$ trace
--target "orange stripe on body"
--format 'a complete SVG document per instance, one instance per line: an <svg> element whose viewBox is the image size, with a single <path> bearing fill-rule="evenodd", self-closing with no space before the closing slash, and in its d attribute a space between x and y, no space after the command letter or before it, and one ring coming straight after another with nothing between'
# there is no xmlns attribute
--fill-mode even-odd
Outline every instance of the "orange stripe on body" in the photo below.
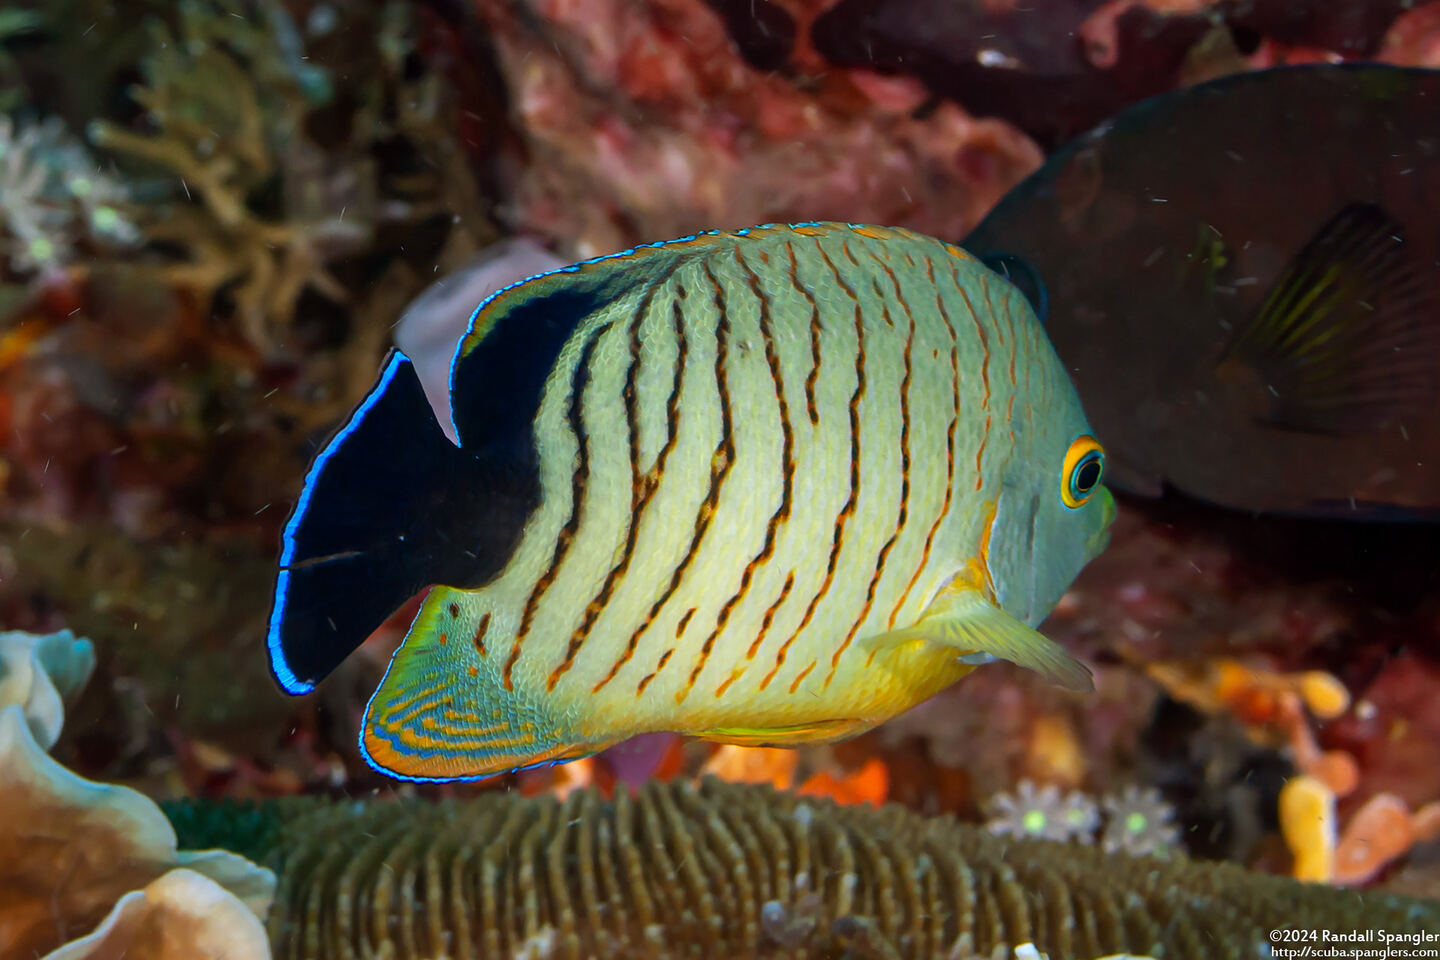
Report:
<svg viewBox="0 0 1440 960"><path fill-rule="evenodd" d="M954 490L956 434L960 412L960 375L958 363L958 342L957 333L941 297L937 291L936 302L952 341L950 356L952 372L952 388L953 410L947 433L946 477L942 505L926 537L920 561L886 622L893 629L897 618L918 578L926 567L934 541L943 522L947 518ZM874 654L873 650L866 665L873 661Z"/></svg>
<svg viewBox="0 0 1440 960"><path fill-rule="evenodd" d="M530 592L512 648L503 670L503 686L508 691L513 691L513 671L541 598L555 579L580 523L585 489L589 471L587 448L588 438L584 430L582 414L584 386L588 383L588 369L593 350L614 321L603 325L587 341L575 368L571 373L571 385L569 409L567 415L578 446L578 461L572 476L572 493L569 518L558 535L550 564Z"/></svg>
<svg viewBox="0 0 1440 960"><path fill-rule="evenodd" d="M675 630L675 637L678 639L683 635L693 616L697 612L697 608L691 606L687 611L680 619L677 623Z"/></svg>
<svg viewBox="0 0 1440 960"><path fill-rule="evenodd" d="M788 257L788 276L793 286L809 303L811 310L809 328L812 363L811 369L806 378L805 391L807 412L812 426L818 425L819 416L815 398L815 390L821 366L821 326L817 304L812 293L798 281L797 264L792 244L788 240L785 245Z"/></svg>
<svg viewBox="0 0 1440 960"><path fill-rule="evenodd" d="M788 692L793 695L798 689L804 680L814 669L817 664L817 661L811 661L797 676L790 686Z"/></svg>
<svg viewBox="0 0 1440 960"><path fill-rule="evenodd" d="M853 232L861 236L879 240L887 240L896 238L897 232L888 228L869 225L852 225L850 228Z"/></svg>
<svg viewBox="0 0 1440 960"><path fill-rule="evenodd" d="M447 728L442 727L438 729L433 725L427 725L428 736L411 728L393 731L397 740L409 747L420 749L443 750L464 750L484 753L489 750L531 746L537 742L533 734L498 739L478 738L450 732Z"/></svg>
<svg viewBox="0 0 1440 960"><path fill-rule="evenodd" d="M655 677L665 666L671 658L675 651L674 647L665 651L660 658L655 670L651 673L642 678L637 687L637 698L644 693L645 688L652 682Z"/></svg>
<svg viewBox="0 0 1440 960"><path fill-rule="evenodd" d="M547 680L547 691L553 691L559 680L572 666L590 631L611 597L616 585L627 571L635 550L642 511L657 485L641 475L639 468L639 426L636 395L636 382L641 360L640 328L656 293L675 274L676 264L663 276L652 282L638 303L630 324L629 354L630 358L623 395L625 404L632 483L631 506L624 550L621 559L611 567L599 593L588 604L581 623L571 635L563 661L551 672Z"/></svg>
<svg viewBox="0 0 1440 960"><path fill-rule="evenodd" d="M647 506L662 477L670 455L678 441L680 431L679 406L685 382L685 370L688 359L688 343L685 337L681 301L685 297L681 288L672 302L672 324L677 343L677 357L671 392L667 404L667 422L669 431L666 442L655 463L646 475L646 491L641 511ZM592 689L592 693L597 693L612 680L635 653L641 636L653 620L663 602L663 598L653 606L644 622L631 635L624 650L605 676ZM638 527L639 515L634 519Z"/></svg>
<svg viewBox="0 0 1440 960"><path fill-rule="evenodd" d="M784 602L793 588L795 576L792 570L788 575L777 598L767 609L756 637L752 643L746 654L747 661L754 659L779 608Z"/></svg>
<svg viewBox="0 0 1440 960"><path fill-rule="evenodd" d="M980 274L980 283L985 303L990 317L994 319L1000 347L1009 349L1008 374L1012 389L1012 406L1013 404L1013 388L1017 388L1016 361L1019 350L1019 338L1014 326L1008 297L1005 302L1006 309L1003 314L1004 326L1000 323L1001 313L997 311L991 297L990 285L987 276ZM1009 339L1007 344L1005 332L1008 328Z"/></svg>
<svg viewBox="0 0 1440 960"><path fill-rule="evenodd" d="M737 264L746 272L750 286L760 305L759 318L767 363L775 390L782 433L782 491L780 504L768 521L762 550L746 565L738 590L720 609L714 629L705 641L685 688L677 694L677 702L682 702L696 682L717 640L737 605L741 602L751 585L755 572L773 557L779 528L789 520L792 508L793 478L793 436L779 359L777 355L769 301L761 286L759 278L748 266L737 247L735 254Z"/></svg>
<svg viewBox="0 0 1440 960"><path fill-rule="evenodd" d="M402 724L444 702L449 696L448 692L441 688L425 687L407 698L393 701L386 706L387 723Z"/></svg>
<svg viewBox="0 0 1440 960"><path fill-rule="evenodd" d="M727 366L729 332L725 309L723 290L707 262L701 259L700 265L712 287L714 304L717 310L716 331L717 346L715 367L716 387L721 403L721 441L712 455L710 487L705 500L699 507L688 550L675 570L665 593L652 608L650 620L677 589L705 536L718 506L721 491L736 459ZM654 671L640 681L636 692L637 698L669 661L674 651L673 647L663 654Z"/></svg>
<svg viewBox="0 0 1440 960"><path fill-rule="evenodd" d="M987 412L981 438L976 454L975 461L976 476L974 489L978 493L983 487L984 480L982 462L992 423L992 415Z"/></svg>
<svg viewBox="0 0 1440 960"><path fill-rule="evenodd" d="M910 491L910 473L911 463L909 393L913 370L912 350L915 332L915 320L901 294L898 280L888 266L882 262L882 266L894 285L897 299L908 319L907 337L904 346L904 372L900 389L900 405L902 424L900 443L902 466L902 486L895 529L879 552L863 605L843 641L833 653L829 670L822 685L825 690L832 682L842 656L849 647L872 608L887 559L907 523ZM882 299L882 309L888 322L889 312Z"/></svg>
<svg viewBox="0 0 1440 960"><path fill-rule="evenodd" d="M956 286L970 313L983 353L980 367L982 378L983 392L981 410L988 411L991 393L988 372L988 368L991 354L987 335L980 319L952 264L952 274L955 278ZM976 452L975 463L976 476L974 489L978 492L983 487L983 456L990 431L992 421L991 414L987 412L980 442Z"/></svg>
<svg viewBox="0 0 1440 960"><path fill-rule="evenodd" d="M479 655L484 657L488 655L484 640L488 633L488 629L491 621L491 613L487 611L481 617L476 630L472 638L472 643Z"/></svg>
<svg viewBox="0 0 1440 960"><path fill-rule="evenodd" d="M852 300L854 322L857 340L856 349L856 365L857 383L848 405L851 436L850 489L848 499L837 518L837 525L828 560L825 577L817 592L811 599L799 625L777 652L776 662L759 686L761 692L767 687L784 664L789 648L812 620L819 603L825 596L833 580L848 523L853 515L858 498L860 480L859 471L860 460L859 433L860 424L859 405L866 389L863 319L861 305L855 292L846 282L823 248L817 242L816 249L833 274L838 284ZM849 246L841 245L848 252Z"/></svg>

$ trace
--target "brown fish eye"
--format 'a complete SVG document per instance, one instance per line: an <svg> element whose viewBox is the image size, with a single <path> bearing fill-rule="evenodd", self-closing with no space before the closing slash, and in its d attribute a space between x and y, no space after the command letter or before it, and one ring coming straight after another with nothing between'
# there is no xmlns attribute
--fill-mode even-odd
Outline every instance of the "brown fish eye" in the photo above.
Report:
<svg viewBox="0 0 1440 960"><path fill-rule="evenodd" d="M1061 475L1061 497L1066 506L1075 509L1087 502L1095 488L1099 485L1103 475L1104 450L1091 435L1082 435L1074 440L1066 454Z"/></svg>

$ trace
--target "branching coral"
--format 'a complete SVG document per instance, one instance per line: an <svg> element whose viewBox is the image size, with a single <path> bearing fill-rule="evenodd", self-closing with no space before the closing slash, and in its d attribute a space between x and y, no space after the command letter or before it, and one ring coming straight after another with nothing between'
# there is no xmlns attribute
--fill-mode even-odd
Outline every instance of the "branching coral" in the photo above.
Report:
<svg viewBox="0 0 1440 960"><path fill-rule="evenodd" d="M163 217L146 225L147 240L175 243L189 251L190 263L167 270L169 279L206 297L234 279L237 321L251 342L263 347L273 341L273 324L288 322L300 293L308 286L333 299L345 300L345 289L323 266L332 257L368 241L370 225L358 208L347 225L341 212L308 222L270 219L255 210L255 197L279 175L277 168L305 155L299 124L307 98L324 98L329 90L323 74L299 60L283 41L294 34L282 7L274 2L249 3L244 0L188 0L177 5L178 28L174 31L161 20L151 20L152 50L142 64L145 82L130 93L145 110L151 130L139 133L102 120L91 123L90 136L96 145L140 159L169 172L182 192Z"/></svg>
<svg viewBox="0 0 1440 960"><path fill-rule="evenodd" d="M759 786L703 783L648 784L633 797L623 791L607 804L592 790L577 790L564 801L492 793L464 803L323 803L305 810L293 802L272 812L281 825L268 860L282 875L270 927L277 958L358 956L429 957L581 956L727 958L822 956L905 958L1020 956L1022 944L1060 960L1125 953L1211 960L1256 956L1271 928L1294 925L1381 926L1394 931L1433 928L1440 919L1440 904L1305 885L1221 865L1106 855L1096 847L999 837L946 819L927 819L895 807L841 806Z"/></svg>

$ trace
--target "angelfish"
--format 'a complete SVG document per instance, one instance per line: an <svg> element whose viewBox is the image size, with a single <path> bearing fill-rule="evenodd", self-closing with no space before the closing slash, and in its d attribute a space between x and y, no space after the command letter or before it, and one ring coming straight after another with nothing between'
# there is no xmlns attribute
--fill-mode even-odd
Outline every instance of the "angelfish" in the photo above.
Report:
<svg viewBox="0 0 1440 960"><path fill-rule="evenodd" d="M455 444L437 421L409 357L392 350L373 389L314 460L285 532L267 641L273 674L288 693L307 693L407 599L431 587L365 712L360 745L368 762L391 776L424 780L472 778L589 755L634 735L665 730L729 743L782 745L847 737L875 726L996 658L1015 662L1071 689L1090 688L1089 670L1035 629L1083 565L1104 547L1115 504L1102 483L1104 456L1066 374L1023 295L959 248L903 229L808 222L702 234L564 267L504 288L480 303L454 353L448 394Z"/></svg>

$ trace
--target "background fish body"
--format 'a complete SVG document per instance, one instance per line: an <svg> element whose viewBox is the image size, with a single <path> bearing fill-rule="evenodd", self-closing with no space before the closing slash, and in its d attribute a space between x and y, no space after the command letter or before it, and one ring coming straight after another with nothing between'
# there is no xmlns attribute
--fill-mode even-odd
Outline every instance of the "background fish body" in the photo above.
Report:
<svg viewBox="0 0 1440 960"><path fill-rule="evenodd" d="M926 698L974 668L959 655L987 648L903 633L926 619L940 593L968 583L981 611L1034 626L1102 542L1110 508L1104 489L1083 510L1065 507L1059 492L1067 448L1089 429L1070 384L1023 298L959 249L901 230L816 224L707 235L568 268L505 290L482 306L456 355L450 393L461 452L485 461L493 448L532 467L537 493L502 564L483 583L443 585L432 590L368 709L362 745L373 764L398 775L427 779L473 776L588 754L638 733L667 730L737 742L785 743L853 735ZM485 514L473 511L441 519L459 536ZM534 332L544 318L567 317L548 334Z"/></svg>
<svg viewBox="0 0 1440 960"><path fill-rule="evenodd" d="M1440 505L1440 426L1431 383L1440 375L1440 229L1440 72L1371 65L1313 65L1244 74L1163 95L1134 106L1059 152L1004 199L963 244L980 257L1017 256L1040 278L1051 308L1045 325L1111 455L1112 482L1132 491L1155 494L1167 483L1202 498L1241 509L1368 517L1366 501L1418 517ZM1277 369L1258 348L1236 358L1230 346L1244 332L1301 317L1352 337L1338 352L1354 363L1327 358L1324 336L1307 344L1278 335L1270 345L1291 350ZM1287 284L1300 295L1284 310L1266 312L1270 297ZM1278 409L1309 388L1306 415Z"/></svg>

